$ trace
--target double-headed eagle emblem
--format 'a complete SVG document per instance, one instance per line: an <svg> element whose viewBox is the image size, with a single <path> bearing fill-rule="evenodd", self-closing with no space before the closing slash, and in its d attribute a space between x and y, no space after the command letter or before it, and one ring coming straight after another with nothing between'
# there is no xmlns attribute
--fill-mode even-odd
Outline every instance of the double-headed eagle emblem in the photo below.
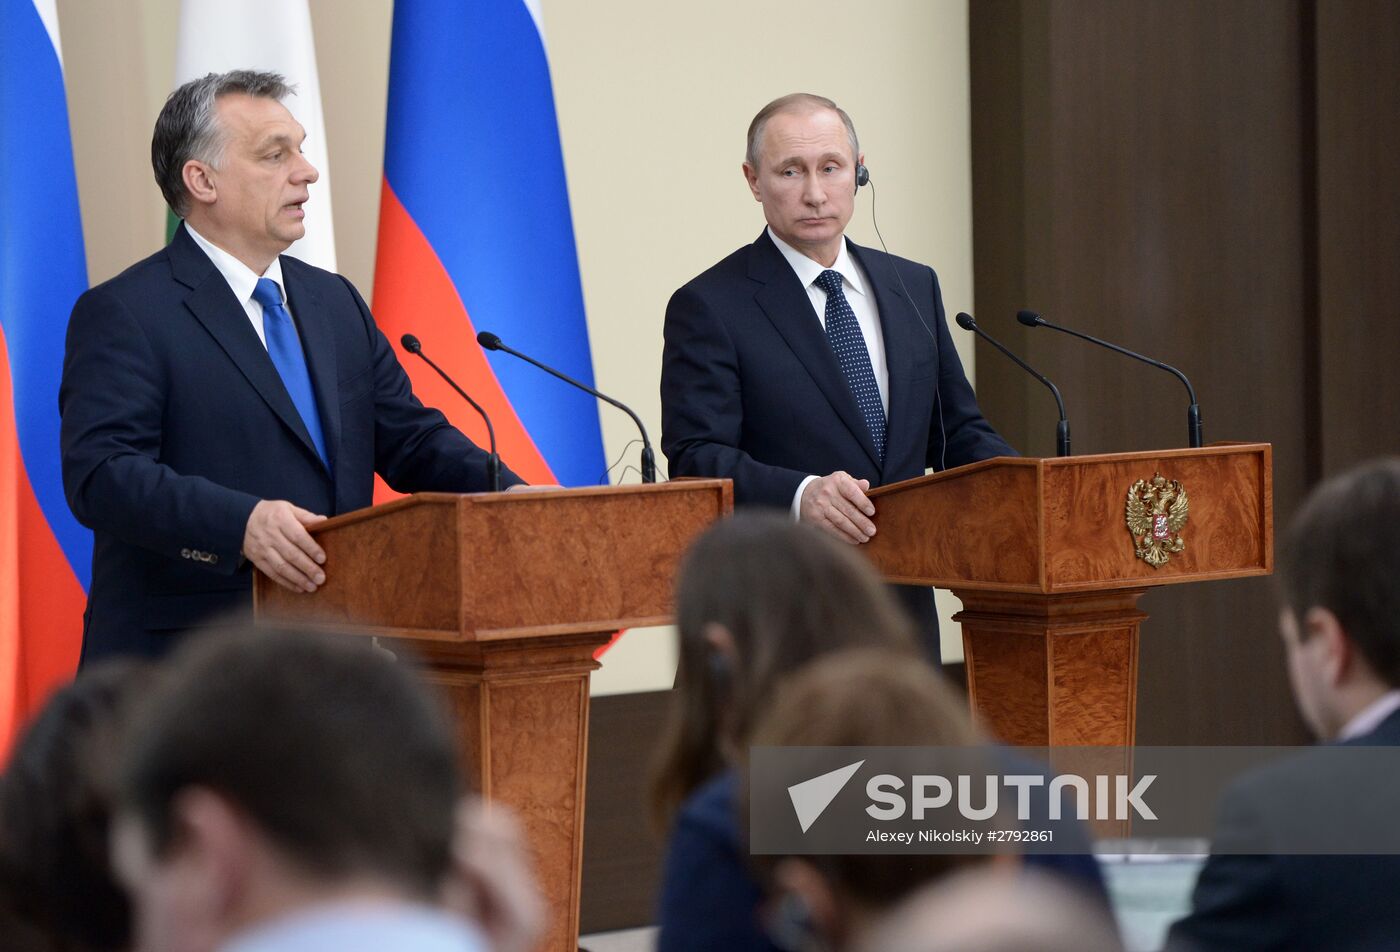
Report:
<svg viewBox="0 0 1400 952"><path fill-rule="evenodd" d="M1167 563L1171 554L1183 551L1186 545L1180 534L1187 521L1189 509L1187 493L1179 480L1169 480L1156 472L1151 480L1137 480L1128 491L1126 501L1126 525L1134 540L1136 555L1157 569Z"/></svg>

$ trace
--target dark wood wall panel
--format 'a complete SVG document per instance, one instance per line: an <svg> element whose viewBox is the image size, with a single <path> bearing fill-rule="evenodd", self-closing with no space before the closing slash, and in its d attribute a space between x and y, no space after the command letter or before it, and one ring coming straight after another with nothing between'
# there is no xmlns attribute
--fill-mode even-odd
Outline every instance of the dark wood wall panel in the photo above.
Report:
<svg viewBox="0 0 1400 952"><path fill-rule="evenodd" d="M670 691L594 697L591 704L580 917L582 935L653 924L664 846L662 835L652 829L647 794L650 769L669 707Z"/></svg>
<svg viewBox="0 0 1400 952"><path fill-rule="evenodd" d="M1022 329L1013 318L1020 306L1183 367L1198 388L1207 439L1264 440L1274 443L1276 509L1285 518L1300 500L1308 479L1304 448L1307 287L1307 126L1299 107L1306 39L1299 6L1270 0L1243 2L1076 0L1000 0L971 4L975 292L979 320L1059 384L1068 403L1077 454L1186 445L1186 391L1169 375L1048 331ZM1143 600L1152 617L1142 630L1138 735L1141 743L1263 743L1301 739L1276 638L1270 583L1259 579L1154 592ZM1053 454L1053 411L1048 394L992 350L978 348L978 392L989 414L1027 454Z"/></svg>
<svg viewBox="0 0 1400 952"><path fill-rule="evenodd" d="M1349 0L1317 4L1316 18L1319 311L1322 469L1332 474L1373 456L1400 452L1400 305L1400 120L1400 6L1392 0Z"/></svg>

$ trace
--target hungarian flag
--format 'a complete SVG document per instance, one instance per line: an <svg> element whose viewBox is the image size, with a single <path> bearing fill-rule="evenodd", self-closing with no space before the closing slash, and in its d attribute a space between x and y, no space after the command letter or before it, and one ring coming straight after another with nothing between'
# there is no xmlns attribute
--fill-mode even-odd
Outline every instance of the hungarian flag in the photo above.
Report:
<svg viewBox="0 0 1400 952"><path fill-rule="evenodd" d="M549 69L536 5L516 0L396 0L394 5L384 171L373 304L376 319L394 344L406 332L419 337L426 352L484 407L492 419L503 461L529 482L581 486L607 481L596 400L505 353L485 354L474 339L478 331L490 330L511 346L592 385L593 371ZM486 430L477 414L421 361L402 358L421 400L440 409L479 445L486 446ZM380 484L376 499L392 495Z"/></svg>
<svg viewBox="0 0 1400 952"><path fill-rule="evenodd" d="M85 256L72 153L55 0L0 0L0 231L0 761L18 730L53 688L71 678L78 658L92 547L92 535L77 523L67 506L61 481L58 400L67 318L76 299L87 287Z"/></svg>

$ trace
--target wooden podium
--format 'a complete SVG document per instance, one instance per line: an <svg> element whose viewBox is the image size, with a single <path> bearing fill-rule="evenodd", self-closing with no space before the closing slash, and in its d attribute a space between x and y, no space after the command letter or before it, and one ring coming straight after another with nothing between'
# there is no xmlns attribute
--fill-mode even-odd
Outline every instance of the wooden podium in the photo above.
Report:
<svg viewBox="0 0 1400 952"><path fill-rule="evenodd" d="M1270 574L1273 562L1271 447L1267 444L1217 444L1205 448L1058 458L997 458L875 489L877 535L862 548L891 581L949 588L963 601L962 623L968 690L975 714L1001 740L1022 746L1131 745L1134 741L1139 627L1146 615L1135 604L1146 589L1154 586ZM1170 531L1174 515L1150 522L1168 539L1156 547L1157 567L1140 558L1126 520L1129 488L1160 474L1167 482L1155 498L1180 500L1172 480L1188 498L1189 514L1179 533ZM1169 552L1176 534L1185 548Z"/></svg>
<svg viewBox="0 0 1400 952"><path fill-rule="evenodd" d="M577 949L590 672L599 666L593 655L619 629L668 623L678 559L695 536L732 509L732 487L728 480L688 480L647 486L548 490L493 494L420 494L328 520L311 530L326 553L327 582L313 595L291 593L258 573L253 590L258 620L378 637L388 649L408 648L424 662L428 679L444 688L457 721L462 760L484 797L509 804L521 817L552 918L541 949L572 952Z"/></svg>

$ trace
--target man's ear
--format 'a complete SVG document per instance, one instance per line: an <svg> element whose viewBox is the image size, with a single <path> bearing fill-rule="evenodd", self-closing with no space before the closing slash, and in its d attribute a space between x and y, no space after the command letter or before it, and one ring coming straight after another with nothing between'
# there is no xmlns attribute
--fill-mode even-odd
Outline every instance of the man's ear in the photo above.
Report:
<svg viewBox="0 0 1400 952"><path fill-rule="evenodd" d="M748 161L744 161L741 166L746 181L755 200L761 203L762 199L758 185L758 176L757 171Z"/></svg>
<svg viewBox="0 0 1400 952"><path fill-rule="evenodd" d="M726 627L715 622L705 623L702 633L704 639L711 649L732 662L736 656L736 645L732 634Z"/></svg>
<svg viewBox="0 0 1400 952"><path fill-rule="evenodd" d="M247 892L255 863L255 835L247 818L225 798L210 790L196 787L180 791L171 802L171 809L175 846L171 849L181 856L182 878L187 880L188 891L187 898L201 917L212 923L222 923L235 915Z"/></svg>
<svg viewBox="0 0 1400 952"><path fill-rule="evenodd" d="M1338 618L1328 609L1315 605L1306 611L1302 619L1300 641L1305 650L1310 650L1320 673L1328 685L1335 687L1351 674L1358 659L1354 648Z"/></svg>
<svg viewBox="0 0 1400 952"><path fill-rule="evenodd" d="M212 205L217 198L217 188L211 167L199 160L191 159L186 162L181 171L183 182L191 201L204 205Z"/></svg>

